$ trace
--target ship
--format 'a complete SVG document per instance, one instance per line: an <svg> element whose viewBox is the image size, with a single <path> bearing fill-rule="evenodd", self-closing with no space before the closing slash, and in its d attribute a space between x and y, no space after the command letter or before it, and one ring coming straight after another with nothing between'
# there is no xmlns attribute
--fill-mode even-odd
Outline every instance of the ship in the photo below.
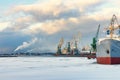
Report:
<svg viewBox="0 0 120 80"><path fill-rule="evenodd" d="M116 15L113 15L111 21L110 20L110 24L106 29L105 27L106 33L106 37L102 38L99 39L97 43L97 52L96 53L97 63L102 64L120 64L120 24L119 26L118 21Z"/></svg>

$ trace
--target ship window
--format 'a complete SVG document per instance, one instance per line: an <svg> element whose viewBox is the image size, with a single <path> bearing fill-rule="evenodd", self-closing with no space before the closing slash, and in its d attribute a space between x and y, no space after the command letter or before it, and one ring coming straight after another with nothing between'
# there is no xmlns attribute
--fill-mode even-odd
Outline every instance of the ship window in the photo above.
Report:
<svg viewBox="0 0 120 80"><path fill-rule="evenodd" d="M106 50L107 54L109 54L109 50Z"/></svg>

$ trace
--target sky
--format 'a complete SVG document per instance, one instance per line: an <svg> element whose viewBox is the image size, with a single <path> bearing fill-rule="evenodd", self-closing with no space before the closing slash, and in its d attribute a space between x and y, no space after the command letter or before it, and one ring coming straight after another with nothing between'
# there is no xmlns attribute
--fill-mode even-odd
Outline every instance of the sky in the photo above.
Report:
<svg viewBox="0 0 120 80"><path fill-rule="evenodd" d="M120 14L120 8L119 10L120 4L119 6L120 2L119 0L91 0L87 1L79 0L0 0L0 49L0 53L4 53L23 52L54 52L57 50L57 46L62 36L65 39L64 44L67 42L72 40L73 36L78 35L76 34L80 33L80 46L82 47L86 45L90 45L91 42L96 33L98 25L101 24L100 32L99 37L104 37L105 32L102 30L107 26L109 26L111 17L114 13L117 17L119 22Z"/></svg>

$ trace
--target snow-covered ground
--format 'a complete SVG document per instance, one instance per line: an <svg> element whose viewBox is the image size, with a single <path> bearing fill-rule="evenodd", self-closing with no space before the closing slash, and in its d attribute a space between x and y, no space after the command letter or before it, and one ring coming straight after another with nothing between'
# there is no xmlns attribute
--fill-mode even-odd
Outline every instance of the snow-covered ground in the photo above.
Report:
<svg viewBox="0 0 120 80"><path fill-rule="evenodd" d="M97 64L95 59L88 60L87 58L73 57L9 57L7 58L0 58L0 80L120 80L120 65L105 65Z"/></svg>

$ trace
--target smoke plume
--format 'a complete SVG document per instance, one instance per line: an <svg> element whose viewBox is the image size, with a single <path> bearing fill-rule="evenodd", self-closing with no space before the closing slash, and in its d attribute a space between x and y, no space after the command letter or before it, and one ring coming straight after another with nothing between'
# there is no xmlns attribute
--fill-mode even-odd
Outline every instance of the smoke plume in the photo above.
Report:
<svg viewBox="0 0 120 80"><path fill-rule="evenodd" d="M31 41L27 42L23 42L23 44L17 47L14 51L15 52L19 50L25 49L26 48L30 46L35 43L38 39L37 38L33 38Z"/></svg>

